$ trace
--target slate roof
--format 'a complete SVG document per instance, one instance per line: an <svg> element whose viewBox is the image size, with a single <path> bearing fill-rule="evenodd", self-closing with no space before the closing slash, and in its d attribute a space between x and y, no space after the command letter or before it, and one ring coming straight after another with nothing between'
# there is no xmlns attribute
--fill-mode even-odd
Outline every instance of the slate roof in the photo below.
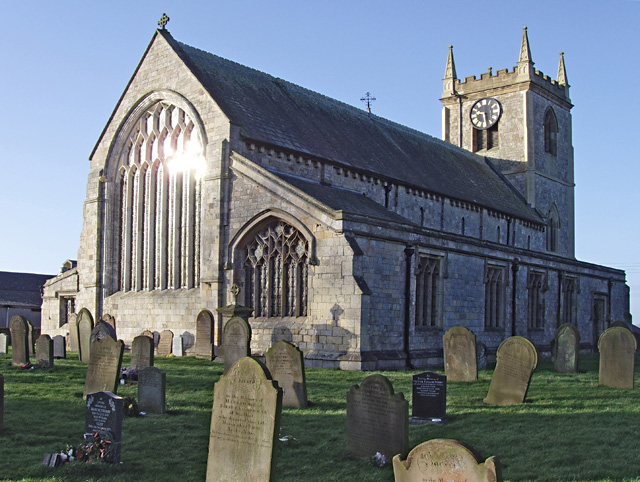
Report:
<svg viewBox="0 0 640 482"><path fill-rule="evenodd" d="M28 307L41 306L42 302L41 293L41 289L47 280L53 277L53 275L8 272L0 271L0 305L21 306Z"/></svg>
<svg viewBox="0 0 640 482"><path fill-rule="evenodd" d="M291 83L176 41L167 31L159 31L203 85L233 123L239 126L242 137L326 160L408 186L481 206L539 224L542 220L517 191L481 157L428 135L393 122Z"/></svg>

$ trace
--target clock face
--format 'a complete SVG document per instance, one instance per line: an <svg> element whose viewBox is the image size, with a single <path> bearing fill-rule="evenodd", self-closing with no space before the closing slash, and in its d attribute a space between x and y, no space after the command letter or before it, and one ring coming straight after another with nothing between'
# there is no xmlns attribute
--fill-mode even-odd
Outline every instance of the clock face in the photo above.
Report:
<svg viewBox="0 0 640 482"><path fill-rule="evenodd" d="M472 107L470 113L471 124L477 129L484 130L489 128L496 124L500 117L502 112L501 104L495 98L484 98L477 101Z"/></svg>

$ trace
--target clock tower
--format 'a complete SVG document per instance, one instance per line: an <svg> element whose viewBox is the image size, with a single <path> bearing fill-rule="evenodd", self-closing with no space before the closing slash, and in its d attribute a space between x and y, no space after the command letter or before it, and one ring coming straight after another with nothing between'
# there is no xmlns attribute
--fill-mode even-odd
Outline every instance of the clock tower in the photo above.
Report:
<svg viewBox="0 0 640 482"><path fill-rule="evenodd" d="M491 68L479 78L471 76L461 80L457 78L452 49L450 45L443 85L442 101L443 105L443 139L485 157L524 197L531 207L537 210L546 220L546 251L566 257L574 258L574 169L569 91L563 53L560 57L557 79L553 79L534 68L526 27L523 32L518 64L511 70L503 69L493 73Z"/></svg>

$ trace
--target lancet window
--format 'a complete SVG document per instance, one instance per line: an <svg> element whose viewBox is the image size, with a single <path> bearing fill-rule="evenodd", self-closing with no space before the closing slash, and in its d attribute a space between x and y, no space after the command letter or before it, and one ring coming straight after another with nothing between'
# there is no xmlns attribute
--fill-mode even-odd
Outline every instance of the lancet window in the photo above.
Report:
<svg viewBox="0 0 640 482"><path fill-rule="evenodd" d="M244 263L246 304L254 309L254 317L264 317L307 316L307 297L309 246L307 240L296 228L281 220L274 220L260 229L246 245Z"/></svg>
<svg viewBox="0 0 640 482"><path fill-rule="evenodd" d="M529 273L527 286L528 294L528 327L532 329L539 329L544 328L544 305L543 290L544 286L542 273L534 272Z"/></svg>
<svg viewBox="0 0 640 482"><path fill-rule="evenodd" d="M441 305L443 285L441 273L441 258L432 256L420 256L416 272L416 321L415 323L417 328L430 327L440 327L442 324L442 318Z"/></svg>
<svg viewBox="0 0 640 482"><path fill-rule="evenodd" d="M486 270L485 283L485 328L499 328L503 326L505 295L504 268L496 266L488 266Z"/></svg>
<svg viewBox="0 0 640 482"><path fill-rule="evenodd" d="M116 181L119 200L119 227L120 231L118 288L122 291L193 288L199 284L201 187L200 178L204 162L202 142L189 115L177 106L160 101L144 113L129 136Z"/></svg>
<svg viewBox="0 0 640 482"><path fill-rule="evenodd" d="M557 155L557 147L558 125L557 119L554 112L552 108L548 108L545 114L544 126L545 152L549 153L555 156Z"/></svg>

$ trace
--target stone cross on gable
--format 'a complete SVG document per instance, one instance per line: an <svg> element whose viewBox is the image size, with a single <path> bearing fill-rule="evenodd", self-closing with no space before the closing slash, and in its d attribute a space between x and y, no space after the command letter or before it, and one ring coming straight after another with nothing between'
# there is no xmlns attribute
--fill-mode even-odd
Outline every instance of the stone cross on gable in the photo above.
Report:
<svg viewBox="0 0 640 482"><path fill-rule="evenodd" d="M233 297L233 304L236 305L237 305L237 297L239 293L240 290L237 284L233 284L230 289L230 291Z"/></svg>
<svg viewBox="0 0 640 482"><path fill-rule="evenodd" d="M161 18L158 22L158 24L164 31L166 28L166 24L169 22L170 18L164 12Z"/></svg>
<svg viewBox="0 0 640 482"><path fill-rule="evenodd" d="M376 98L371 96L370 92L367 92L364 97L360 99L361 101L366 102L367 106L367 112L370 113L371 113L371 102L375 101L377 99Z"/></svg>

